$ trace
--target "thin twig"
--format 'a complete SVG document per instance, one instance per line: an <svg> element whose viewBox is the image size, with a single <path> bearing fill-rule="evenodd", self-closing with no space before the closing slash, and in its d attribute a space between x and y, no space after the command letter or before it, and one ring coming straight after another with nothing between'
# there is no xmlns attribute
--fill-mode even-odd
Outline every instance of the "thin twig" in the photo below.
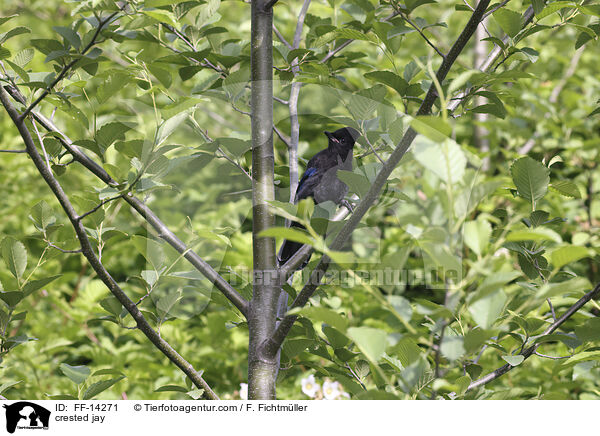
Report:
<svg viewBox="0 0 600 436"><path fill-rule="evenodd" d="M288 49L292 50L292 46L285 38L277 28L275 24L273 24L273 28L274 32L277 37Z"/></svg>
<svg viewBox="0 0 600 436"><path fill-rule="evenodd" d="M223 158L225 159L244 173L245 177L246 175L252 182L252 176L238 163L226 154L222 148L218 146L217 150L222 154L220 155L214 155L218 158Z"/></svg>
<svg viewBox="0 0 600 436"><path fill-rule="evenodd" d="M101 207L110 202L117 199L124 197L125 194L121 194L107 199L102 200L101 202L92 209L77 217L76 220L79 221L86 217L87 216L94 213L95 212Z"/></svg>
<svg viewBox="0 0 600 436"><path fill-rule="evenodd" d="M63 253L69 254L82 253L82 249L69 250L63 249L48 241L46 241L47 245Z"/></svg>
<svg viewBox="0 0 600 436"><path fill-rule="evenodd" d="M535 355L540 357L555 360L567 359L573 356L575 354L573 354L566 356L551 356L540 353L536 351L535 350Z"/></svg>
<svg viewBox="0 0 600 436"><path fill-rule="evenodd" d="M485 19L492 14L498 10L506 5L511 0L504 0L504 1L489 11L484 14L483 19Z"/></svg>
<svg viewBox="0 0 600 436"><path fill-rule="evenodd" d="M31 111L39 104L66 75L96 43L98 37L104 26L110 22L119 12L114 12L104 20L100 21L96 30L90 41L86 46L79 54L81 56L73 60L63 67L58 76L46 87L42 93L34 102L30 104L20 116L20 120L24 120ZM125 6L124 4L120 10L122 10Z"/></svg>
<svg viewBox="0 0 600 436"><path fill-rule="evenodd" d="M0 153L27 153L27 150L20 150L22 149L16 150L8 150L0 149Z"/></svg>
<svg viewBox="0 0 600 436"><path fill-rule="evenodd" d="M419 27L414 23L410 19L407 15L401 12L400 13L401 17L412 27L417 31L426 42L429 45L434 49L439 56L443 59L445 56L427 37Z"/></svg>
<svg viewBox="0 0 600 436"><path fill-rule="evenodd" d="M289 149L291 143L290 140L290 138L288 137L275 126L273 126L273 129L277 135L286 145Z"/></svg>
<svg viewBox="0 0 600 436"><path fill-rule="evenodd" d="M589 301L597 297L600 293L600 282L590 291L574 304L558 319L543 332L542 335L549 335L555 331L574 314L578 311ZM467 389L467 391L486 384L496 379L510 371L516 367L509 364L506 364L487 375L471 383ZM541 343L536 343L531 346L520 353L518 353L526 359L535 354Z"/></svg>

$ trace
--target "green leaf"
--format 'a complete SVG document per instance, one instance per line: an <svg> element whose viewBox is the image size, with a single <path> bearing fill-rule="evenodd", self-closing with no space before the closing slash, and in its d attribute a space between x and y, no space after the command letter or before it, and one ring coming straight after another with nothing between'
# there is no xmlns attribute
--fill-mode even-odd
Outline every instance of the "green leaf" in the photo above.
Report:
<svg viewBox="0 0 600 436"><path fill-rule="evenodd" d="M14 14L9 16L4 17L0 17L0 26L2 25L11 19L19 16L18 14Z"/></svg>
<svg viewBox="0 0 600 436"><path fill-rule="evenodd" d="M0 394L1 394L8 389L15 385L22 382L21 381L20 379L19 381L7 382L0 385Z"/></svg>
<svg viewBox="0 0 600 436"><path fill-rule="evenodd" d="M517 35L520 31L522 26L521 21L521 14L503 7L494 12L493 16L500 26L504 32L508 34L511 38Z"/></svg>
<svg viewBox="0 0 600 436"><path fill-rule="evenodd" d="M524 356L522 355L512 355L514 356L509 355L506 355L502 356L503 361L504 360L512 366L517 366L524 361Z"/></svg>
<svg viewBox="0 0 600 436"><path fill-rule="evenodd" d="M363 198L370 188L371 184L368 178L363 174L359 173L359 169L356 169L353 171L338 170L337 173L338 178L348 186L350 191L355 193L361 198Z"/></svg>
<svg viewBox="0 0 600 436"><path fill-rule="evenodd" d="M282 227L274 227L261 231L258 236L261 237L274 237L286 239L304 244L314 245L315 242L306 232L292 228Z"/></svg>
<svg viewBox="0 0 600 436"><path fill-rule="evenodd" d="M158 130L156 142L157 145L161 145L190 115L188 111L186 110L168 119L162 123Z"/></svg>
<svg viewBox="0 0 600 436"><path fill-rule="evenodd" d="M19 26L13 28L7 32L2 34L0 34L0 44L4 44L7 40L15 36L26 33L31 33L31 31L28 27Z"/></svg>
<svg viewBox="0 0 600 436"><path fill-rule="evenodd" d="M422 353L421 349L412 339L408 338L404 338L394 346L394 353L400 361L402 366L405 368L409 366L415 362L421 357Z"/></svg>
<svg viewBox="0 0 600 436"><path fill-rule="evenodd" d="M88 389L84 393L82 399L87 400L91 399L102 392L108 389L126 377L121 375L120 377L108 380L101 381L90 385Z"/></svg>
<svg viewBox="0 0 600 436"><path fill-rule="evenodd" d="M201 398L202 397L204 393L204 389L194 389L185 393L192 398L192 399L197 400Z"/></svg>
<svg viewBox="0 0 600 436"><path fill-rule="evenodd" d="M148 67L149 70L158 80L165 88L169 88L172 83L172 78L169 70L155 64L150 64Z"/></svg>
<svg viewBox="0 0 600 436"><path fill-rule="evenodd" d="M392 72L388 71L377 71L373 72L369 72L363 76L368 79L388 86L392 88L397 91L400 96L405 95L406 91L409 86L408 82L396 74Z"/></svg>
<svg viewBox="0 0 600 436"><path fill-rule="evenodd" d="M45 230L56 222L56 218L53 210L43 199L31 208L29 218L37 225L38 229Z"/></svg>
<svg viewBox="0 0 600 436"><path fill-rule="evenodd" d="M553 183L549 186L552 190L564 196L575 198L581 198L581 194L579 189L577 185L570 181L566 180L562 180Z"/></svg>
<svg viewBox="0 0 600 436"><path fill-rule="evenodd" d="M578 296L583 294L590 289L590 284L588 280L582 277L576 277L562 282L545 284L536 292L536 298L541 299L550 298L559 295L573 295Z"/></svg>
<svg viewBox="0 0 600 436"><path fill-rule="evenodd" d="M490 328L500 316L508 299L506 295L502 290L498 290L498 291L490 293L472 303L469 308L469 312L475 321L481 328L486 329Z"/></svg>
<svg viewBox="0 0 600 436"><path fill-rule="evenodd" d="M118 317L119 317L123 309L123 307L119 301L112 295L100 301L100 305L108 312Z"/></svg>
<svg viewBox="0 0 600 436"><path fill-rule="evenodd" d="M160 10L154 9L156 10L145 10L141 11L143 14L160 22L166 23L172 25L170 26L178 27L178 23L176 18L173 13L165 10Z"/></svg>
<svg viewBox="0 0 600 436"><path fill-rule="evenodd" d="M79 50L81 46L81 40L78 34L72 28L66 27L54 26L53 29L59 34L73 47Z"/></svg>
<svg viewBox="0 0 600 436"><path fill-rule="evenodd" d="M583 342L587 342L600 341L600 318L592 318L587 320L583 326L575 326L575 333L577 338Z"/></svg>
<svg viewBox="0 0 600 436"><path fill-rule="evenodd" d="M479 256L482 255L489 244L492 232L491 224L486 220L482 219L477 220L464 223L463 236L465 244Z"/></svg>
<svg viewBox="0 0 600 436"><path fill-rule="evenodd" d="M387 343L387 334L385 331L369 327L352 327L347 330L348 337L353 340L358 347L368 360L374 363L377 363L383 355L385 351Z"/></svg>
<svg viewBox="0 0 600 436"><path fill-rule="evenodd" d="M0 299L6 303L10 308L14 308L25 296L23 292L21 291L8 291L6 292L2 291L4 292L0 292Z"/></svg>
<svg viewBox="0 0 600 436"><path fill-rule="evenodd" d="M562 9L567 8L573 8L574 6L572 2L568 1L558 1L547 4L540 13L536 13L536 17L540 20Z"/></svg>
<svg viewBox="0 0 600 436"><path fill-rule="evenodd" d="M464 340L462 336L456 336L446 335L442 338L441 349L441 354L446 358L451 361L457 360L464 355L465 351L464 344Z"/></svg>
<svg viewBox="0 0 600 436"><path fill-rule="evenodd" d="M519 195L524 198L530 201L535 208L536 201L544 197L547 192L549 183L549 169L539 162L529 157L524 157L514 162L511 168L511 174Z"/></svg>
<svg viewBox="0 0 600 436"><path fill-rule="evenodd" d="M360 40L364 41L373 42L377 42L377 38L374 34L367 32L363 32L350 28L342 28L336 30L338 37L346 39Z"/></svg>
<svg viewBox="0 0 600 436"><path fill-rule="evenodd" d="M146 238L140 235L136 235L131 238L134 245L137 249L146 259L156 271L160 270L166 259L163 246L161 243L155 240Z"/></svg>
<svg viewBox="0 0 600 436"><path fill-rule="evenodd" d="M545 1L543 0L531 0L531 3L534 10L535 15L538 16L545 6Z"/></svg>
<svg viewBox="0 0 600 436"><path fill-rule="evenodd" d="M546 241L544 240L560 243L562 242L562 238L556 232L551 229L543 227L538 227L538 228L520 231L514 231L508 234L506 238L507 241Z"/></svg>
<svg viewBox="0 0 600 436"><path fill-rule="evenodd" d="M576 246L570 245L557 248L552 252L550 256L550 260L555 269L559 269L563 266L576 261L583 258L590 256L588 249L582 246Z"/></svg>
<svg viewBox="0 0 600 436"><path fill-rule="evenodd" d="M466 156L459 146L453 141L447 140L440 144L436 144L421 136L416 138L413 148L413 153L417 161L426 168L433 172L434 174L446 183L457 183L463 179L467 162Z"/></svg>
<svg viewBox="0 0 600 436"><path fill-rule="evenodd" d="M218 138L215 140L235 157L240 157L246 152L252 148L252 144L250 140L245 140L237 138Z"/></svg>
<svg viewBox="0 0 600 436"><path fill-rule="evenodd" d="M25 246L19 241L12 237L5 237L0 245L0 249L3 258L9 270L15 278L20 279L26 269L27 263L27 252Z"/></svg>
<svg viewBox="0 0 600 436"><path fill-rule="evenodd" d="M311 306L300 309L294 309L287 312L290 314L299 314L308 318L312 321L321 321L333 327L342 333L345 333L348 325L348 318L330 309L316 306Z"/></svg>
<svg viewBox="0 0 600 436"><path fill-rule="evenodd" d="M23 288L23 293L25 297L38 290L60 277L62 275L56 275L36 280L30 281L25 284Z"/></svg>
<svg viewBox="0 0 600 436"><path fill-rule="evenodd" d="M118 140L125 140L125 132L129 131L130 127L122 123L118 122L111 122L103 125L96 133L96 140L98 144L102 147L104 152L114 141Z"/></svg>
<svg viewBox="0 0 600 436"><path fill-rule="evenodd" d="M410 125L419 133L425 136L435 142L443 142L448 139L452 132L452 127L440 117L430 116L419 116L411 119Z"/></svg>
<svg viewBox="0 0 600 436"><path fill-rule="evenodd" d="M154 392L180 392L185 393L189 390L187 388L176 385L164 385L154 390Z"/></svg>
<svg viewBox="0 0 600 436"><path fill-rule="evenodd" d="M167 317L173 308L178 303L182 296L182 291L183 290L179 289L175 291L170 290L168 294L160 298L156 305L159 316L163 319Z"/></svg>
<svg viewBox="0 0 600 436"><path fill-rule="evenodd" d="M61 363L59 367L62 373L65 375L76 384L80 384L84 383L91 373L90 369L86 366L83 365L79 366L71 366L65 363Z"/></svg>

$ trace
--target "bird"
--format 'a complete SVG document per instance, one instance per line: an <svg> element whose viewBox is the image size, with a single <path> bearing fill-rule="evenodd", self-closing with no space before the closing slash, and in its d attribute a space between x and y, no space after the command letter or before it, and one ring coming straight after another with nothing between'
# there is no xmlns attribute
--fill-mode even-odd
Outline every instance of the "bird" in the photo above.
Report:
<svg viewBox="0 0 600 436"><path fill-rule="evenodd" d="M315 204L331 201L338 205L342 204L350 206L344 199L348 191L348 186L337 177L337 170L352 171L352 151L356 140L361 134L353 127L343 127L333 132L325 131L324 133L328 139L328 147L315 154L309 161L302 177L299 182L293 203L297 204L300 200L312 197ZM278 259L279 267L283 265L304 245L299 242L284 240L279 253ZM300 223L292 222L291 227L304 228ZM308 258L300 268L304 268L308 262Z"/></svg>

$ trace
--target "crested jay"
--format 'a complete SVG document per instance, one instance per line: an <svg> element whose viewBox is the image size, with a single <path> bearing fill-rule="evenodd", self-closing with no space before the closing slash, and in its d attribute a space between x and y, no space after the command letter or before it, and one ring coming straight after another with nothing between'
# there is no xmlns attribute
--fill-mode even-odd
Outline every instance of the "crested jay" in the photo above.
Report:
<svg viewBox="0 0 600 436"><path fill-rule="evenodd" d="M352 151L356 140L360 135L358 131L350 127L345 127L332 132L325 131L324 133L328 138L328 147L314 155L309 161L306 169L299 183L295 197L294 203L311 196L316 204L327 201L331 201L338 205L343 202L344 198L348 192L348 186L337 177L338 169L352 171ZM280 266L285 264L303 245L302 243L284 240L279 253L278 260ZM300 223L292 222L291 227L304 228ZM307 260L302 267L306 266Z"/></svg>

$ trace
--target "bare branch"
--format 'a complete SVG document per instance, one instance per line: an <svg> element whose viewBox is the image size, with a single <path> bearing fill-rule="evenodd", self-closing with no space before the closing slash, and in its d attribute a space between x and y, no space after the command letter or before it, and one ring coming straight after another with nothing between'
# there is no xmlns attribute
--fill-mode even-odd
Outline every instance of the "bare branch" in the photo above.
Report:
<svg viewBox="0 0 600 436"><path fill-rule="evenodd" d="M27 150L8 150L0 149L0 153L27 153Z"/></svg>
<svg viewBox="0 0 600 436"><path fill-rule="evenodd" d="M102 200L101 202L92 209L88 211L83 214L76 217L76 221L80 221L87 216L92 214L98 210L99 208L112 201L120 198L124 197L125 194L121 194L107 199Z"/></svg>
<svg viewBox="0 0 600 436"><path fill-rule="evenodd" d="M273 24L273 30L278 39L289 49L292 50L292 46L285 38L277 28L275 24Z"/></svg>
<svg viewBox="0 0 600 436"><path fill-rule="evenodd" d="M279 130L274 124L273 129L279 138L285 143L288 148L291 146L290 138L288 137L280 130Z"/></svg>
<svg viewBox="0 0 600 436"><path fill-rule="evenodd" d="M63 253L68 254L82 253L82 249L68 250L62 248L57 246L54 244L48 241L46 241L47 245Z"/></svg>
<svg viewBox="0 0 600 436"><path fill-rule="evenodd" d="M150 208L134 195L123 197L125 201L143 217L155 230L160 238L164 240L189 261L195 268L212 282L233 304L246 318L248 311L248 301L239 294L234 288L205 261L196 253L188 248L186 244L177 237L158 217ZM64 148L72 155L74 160L81 164L106 184L115 188L119 184L99 165L87 155L77 146L49 120L38 112L33 111L32 115L46 130L58 133L61 136L57 138ZM26 98L17 90L9 86L4 88L16 101L23 103Z"/></svg>
<svg viewBox="0 0 600 436"><path fill-rule="evenodd" d="M233 165L243 172L243 174L251 180L252 180L252 176L237 162L234 160L229 156L225 152L220 146L216 149L222 154L220 155L216 155L217 158L223 158L225 159Z"/></svg>
<svg viewBox="0 0 600 436"><path fill-rule="evenodd" d="M138 327L151 342L172 362L180 368L192 381L199 388L204 389L206 396L212 399L219 399L216 395L196 370L163 339L158 334L149 324L134 302L130 299L108 272L94 252L84 227L78 219L76 212L66 194L58 181L46 166L43 159L38 152L30 133L23 121L23 117L16 110L12 104L8 94L3 87L0 87L0 100L7 112L18 129L25 144L27 151L38 171L50 188L71 222L81 246L81 251L100 278L113 294L132 316Z"/></svg>
<svg viewBox="0 0 600 436"><path fill-rule="evenodd" d="M542 335L548 335L554 332L566 321L574 314L583 307L586 303L600 295L600 282L590 291L574 304L558 319L543 332ZM467 391L486 384L496 379L510 371L515 367L509 364L506 364L487 375L471 383L467 389ZM529 347L520 353L518 354L523 356L526 359L535 354L540 344L538 343Z"/></svg>

